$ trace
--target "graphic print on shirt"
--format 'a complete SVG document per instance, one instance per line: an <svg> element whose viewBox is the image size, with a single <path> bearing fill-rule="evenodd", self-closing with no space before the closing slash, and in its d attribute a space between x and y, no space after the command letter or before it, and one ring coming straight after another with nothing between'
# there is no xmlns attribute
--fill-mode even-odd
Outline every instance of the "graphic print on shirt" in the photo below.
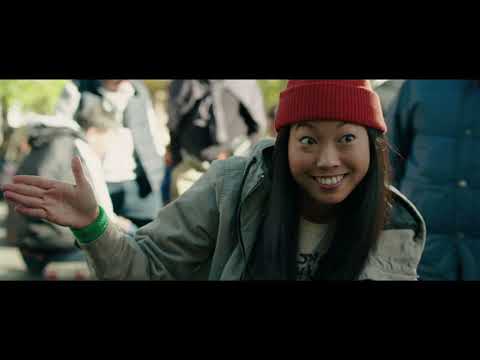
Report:
<svg viewBox="0 0 480 360"><path fill-rule="evenodd" d="M321 255L317 252L313 253L299 253L297 256L297 280L312 280L315 268L314 267L317 263Z"/></svg>
<svg viewBox="0 0 480 360"><path fill-rule="evenodd" d="M321 257L327 252L329 245L328 237L326 236L328 231L328 224L319 224L313 223L301 218L299 226L299 245L296 262L297 266L297 280L312 280L316 267L316 265Z"/></svg>

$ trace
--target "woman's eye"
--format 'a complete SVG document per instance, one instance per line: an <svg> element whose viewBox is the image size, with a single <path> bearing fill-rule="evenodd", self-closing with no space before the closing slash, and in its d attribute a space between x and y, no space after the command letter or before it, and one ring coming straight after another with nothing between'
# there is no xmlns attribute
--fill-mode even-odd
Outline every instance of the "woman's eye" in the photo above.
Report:
<svg viewBox="0 0 480 360"><path fill-rule="evenodd" d="M346 134L348 135L344 135L339 141L341 143L350 143L356 139L356 137L352 134Z"/></svg>
<svg viewBox="0 0 480 360"><path fill-rule="evenodd" d="M308 136L305 136L300 139L300 143L304 145L311 145L315 144L315 142L312 138Z"/></svg>

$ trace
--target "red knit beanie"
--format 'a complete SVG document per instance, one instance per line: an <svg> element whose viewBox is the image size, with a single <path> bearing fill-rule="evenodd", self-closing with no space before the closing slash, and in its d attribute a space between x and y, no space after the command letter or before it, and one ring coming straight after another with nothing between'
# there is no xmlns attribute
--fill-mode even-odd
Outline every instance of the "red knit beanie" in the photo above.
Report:
<svg viewBox="0 0 480 360"><path fill-rule="evenodd" d="M285 90L281 93L275 125L277 131L284 126L305 121L320 120L332 120L349 122L377 129L384 133L387 131L379 98L377 94L373 91L368 80L290 80Z"/></svg>

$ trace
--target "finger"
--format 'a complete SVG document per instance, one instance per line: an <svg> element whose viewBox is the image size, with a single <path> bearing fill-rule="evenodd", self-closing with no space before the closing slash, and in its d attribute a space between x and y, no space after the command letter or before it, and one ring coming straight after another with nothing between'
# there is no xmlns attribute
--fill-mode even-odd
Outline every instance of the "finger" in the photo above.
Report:
<svg viewBox="0 0 480 360"><path fill-rule="evenodd" d="M87 179L86 179L81 161L79 157L75 156L72 161L72 171L75 179L76 185L80 187L87 183Z"/></svg>
<svg viewBox="0 0 480 360"><path fill-rule="evenodd" d="M44 196L45 190L42 189L34 186L22 184L5 184L2 188L3 191L9 191L24 195L30 196L39 197L39 198Z"/></svg>
<svg viewBox="0 0 480 360"><path fill-rule="evenodd" d="M14 210L21 214L28 216L37 218L46 219L47 217L47 212L43 209L31 208L20 205L17 205Z"/></svg>
<svg viewBox="0 0 480 360"><path fill-rule="evenodd" d="M37 176L17 175L13 177L13 183L16 184L22 184L35 186L44 189L49 189L55 186L56 181Z"/></svg>
<svg viewBox="0 0 480 360"><path fill-rule="evenodd" d="M25 196L20 194L8 191L4 193L5 198L18 204L28 207L35 208L39 208L43 206L44 204L44 200L36 197Z"/></svg>
<svg viewBox="0 0 480 360"><path fill-rule="evenodd" d="M16 207L14 206L21 205L19 204L18 204L12 200L5 198L5 199L7 203L12 209Z"/></svg>

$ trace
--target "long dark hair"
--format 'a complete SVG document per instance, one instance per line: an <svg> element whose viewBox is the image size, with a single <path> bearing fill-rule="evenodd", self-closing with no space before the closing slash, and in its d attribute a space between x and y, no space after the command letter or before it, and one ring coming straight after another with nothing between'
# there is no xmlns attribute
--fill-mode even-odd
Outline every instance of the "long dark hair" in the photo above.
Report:
<svg viewBox="0 0 480 360"><path fill-rule="evenodd" d="M369 252L375 247L380 234L387 220L390 200L390 193L387 187L390 181L390 169L386 141L382 132L367 128L370 151L370 167L365 177L350 195L338 207L335 230L329 251L321 258L313 279L350 280L357 279L365 265ZM271 175L272 184L268 200L266 217L259 231L257 242L248 266L248 273L252 279L281 280L279 279L296 280L296 260L298 244L299 209L298 204L299 187L294 180L289 167L288 150L290 127L280 129L275 146Z"/></svg>

